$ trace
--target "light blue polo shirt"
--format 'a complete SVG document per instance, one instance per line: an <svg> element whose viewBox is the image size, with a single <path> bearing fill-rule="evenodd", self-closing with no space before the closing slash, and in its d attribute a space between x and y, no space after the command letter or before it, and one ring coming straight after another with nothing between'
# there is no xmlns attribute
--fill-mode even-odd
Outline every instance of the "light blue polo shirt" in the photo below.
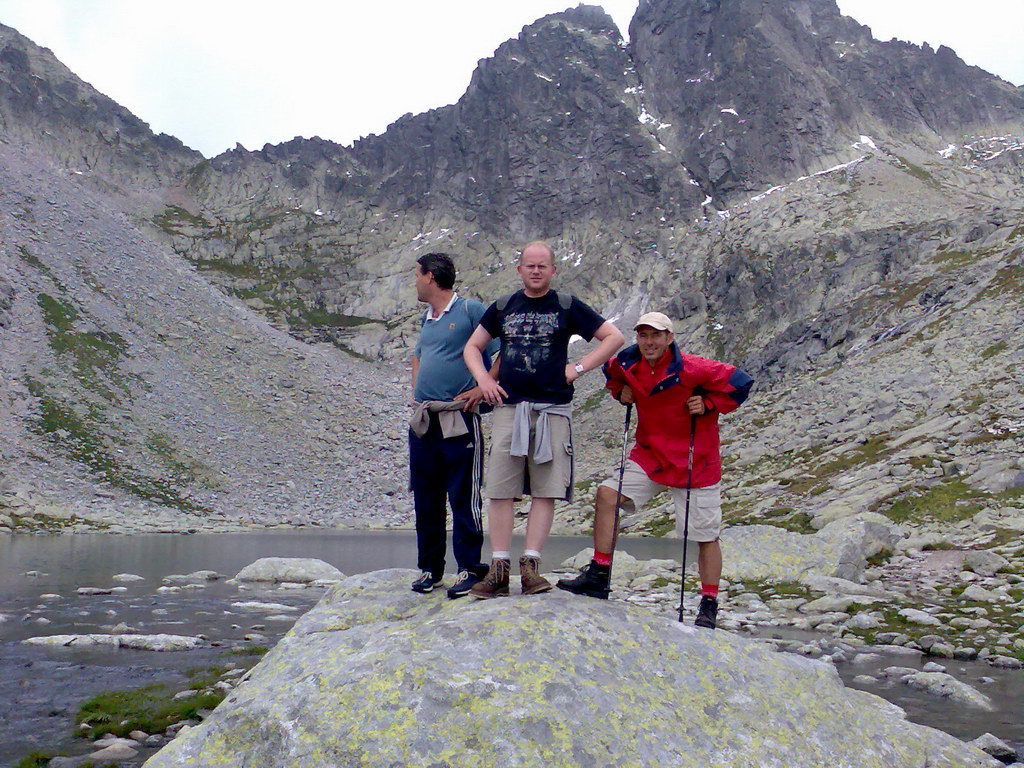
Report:
<svg viewBox="0 0 1024 768"><path fill-rule="evenodd" d="M448 401L476 385L475 381L465 364L463 356L464 347L478 325L485 310L484 304L474 300L462 298L456 294L437 320L430 317L431 311L428 306L414 354L420 360L414 397L417 402L432 400ZM489 369L492 356L496 354L500 346L499 340L494 338L485 351L484 363Z"/></svg>

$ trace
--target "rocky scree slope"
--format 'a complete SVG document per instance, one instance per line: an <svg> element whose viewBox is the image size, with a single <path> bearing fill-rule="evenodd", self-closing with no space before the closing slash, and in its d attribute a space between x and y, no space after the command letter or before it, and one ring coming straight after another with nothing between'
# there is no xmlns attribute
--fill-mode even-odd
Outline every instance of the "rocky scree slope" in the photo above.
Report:
<svg viewBox="0 0 1024 768"><path fill-rule="evenodd" d="M10 143L0 143L0 234L5 245L0 255L0 507L5 527L60 530L93 527L124 531L224 528L240 524L387 521L401 517L391 496L402 488L399 432L381 427L379 413L402 413L398 386L377 366L358 363L331 346L307 346L268 326L262 318L213 288L166 246L140 231L122 198L102 194L78 175L60 170Z"/></svg>

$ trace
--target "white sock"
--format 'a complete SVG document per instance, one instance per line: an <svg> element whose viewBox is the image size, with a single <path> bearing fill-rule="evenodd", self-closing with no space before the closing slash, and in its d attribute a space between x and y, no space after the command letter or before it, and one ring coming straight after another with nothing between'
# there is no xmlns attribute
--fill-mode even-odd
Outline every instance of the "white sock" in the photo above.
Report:
<svg viewBox="0 0 1024 768"><path fill-rule="evenodd" d="M492 559L499 559L510 560L510 551L493 551L492 554Z"/></svg>
<svg viewBox="0 0 1024 768"><path fill-rule="evenodd" d="M525 549L524 552L524 556L539 559L541 558L541 554L539 551L531 549Z"/></svg>

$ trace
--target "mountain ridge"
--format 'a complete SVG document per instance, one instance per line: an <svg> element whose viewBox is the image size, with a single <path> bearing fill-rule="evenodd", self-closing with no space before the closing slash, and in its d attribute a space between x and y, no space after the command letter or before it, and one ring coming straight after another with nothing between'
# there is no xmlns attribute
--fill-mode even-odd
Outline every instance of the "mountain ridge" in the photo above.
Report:
<svg viewBox="0 0 1024 768"><path fill-rule="evenodd" d="M979 384L976 372L946 371L948 396L929 403L926 349L1002 364L998 404L972 406L967 445L945 445L942 462L960 461L966 478L1004 464L1016 432L986 443L992 425L1013 424L1020 408L1003 389L1017 380L1016 350L1000 338L1020 314L1014 303L1021 259L1020 224L1024 207L1024 122L1008 134L995 131L997 110L1022 113L1020 93L942 50L876 41L829 0L785 2L656 0L638 8L627 46L602 10L586 6L541 18L480 63L458 103L396 121L388 131L345 147L323 139L296 139L251 152L239 147L209 159L161 139L102 100L39 49L7 30L0 39L0 134L16 168L28 167L19 151L49 156L53 169L31 160L32 172L70 200L81 192L116 205L123 236L227 293L227 307L261 326L266 349L279 349L282 330L308 342L332 342L333 370L355 370L380 397L383 437L328 427L320 409L335 409L330 392L308 382L309 429L276 426L314 464L340 440L367 445L369 458L400 452L402 375L392 364L408 356L419 314L408 275L418 255L434 249L455 253L461 292L486 300L515 288L516 247L527 239L547 237L556 249L560 289L578 294L624 327L646 309L662 309L677 318L680 341L691 351L739 363L753 371L770 403L822 387L849 403L861 402L862 361L904 355L916 365L907 386L887 368L873 380L880 390L907 389L890 416L901 430L916 417L931 419ZM115 440L123 424L147 421L81 384L73 358L54 348L77 338L91 358L133 332L122 316L68 325L38 293L63 302L38 244L53 241L51 260L68 251L65 231L25 230L25 222L61 206L19 190L26 198L7 207L7 237L44 265L12 253L0 292L0 326L39 347L31 369L10 370L11 433L33 448L8 457L17 464L55 449L37 431L43 398L25 389L25 378L59 380L62 401L82 400L117 415L94 426L105 440ZM762 461L775 438L795 457L830 451L836 439L854 440L861 413L830 416L827 404L808 402L793 432L783 406L755 405L738 413L725 438L735 462ZM268 519L281 518L292 504L300 521L336 522L361 517L351 505L333 506L323 487L342 488L317 472L289 480L264 456ZM601 404L597 380L587 380L578 402L583 477L599 471L611 459L605 435L615 414ZM742 501L747 514L764 514L778 504L815 517L844 498L837 487L795 497L776 487ZM369 493L367 518L392 524L408 515L396 464ZM215 494L183 469L170 485L222 512L253 505L254 490ZM233 341L196 337L185 360L216 359L243 390ZM140 433L127 462L142 475L167 446ZM208 426L182 428L170 443L178 454L211 439ZM946 98L935 82L977 84L978 96ZM292 402L291 387L269 384L251 397ZM951 327L973 334L979 348L963 351L947 336ZM915 466L908 489L937 482L930 468ZM710 52L718 68L707 81L691 66ZM567 531L587 526L587 511L576 505L566 519ZM43 105L21 99L36 72ZM87 94L84 112L60 92ZM951 121L960 133L940 136L933 128ZM97 161L82 169L69 161L84 153ZM49 492L59 496L57 474L45 473ZM849 86L860 72L867 97ZM893 499L912 492L882 484ZM189 381L189 361L172 375ZM93 224L78 214L84 237Z"/></svg>

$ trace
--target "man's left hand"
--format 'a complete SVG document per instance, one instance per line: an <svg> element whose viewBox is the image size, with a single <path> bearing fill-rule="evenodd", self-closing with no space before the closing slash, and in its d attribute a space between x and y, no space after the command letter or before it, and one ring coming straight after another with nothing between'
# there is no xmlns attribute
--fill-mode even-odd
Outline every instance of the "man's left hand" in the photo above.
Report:
<svg viewBox="0 0 1024 768"><path fill-rule="evenodd" d="M693 396L686 401L689 412L692 415L703 415L706 411L705 405L701 396Z"/></svg>
<svg viewBox="0 0 1024 768"><path fill-rule="evenodd" d="M572 384L575 380L579 378L581 374L576 371L574 364L567 364L565 370L565 376L567 383Z"/></svg>
<svg viewBox="0 0 1024 768"><path fill-rule="evenodd" d="M473 410L483 399L483 393L478 385L456 396L453 401L460 402L464 402L463 411Z"/></svg>

